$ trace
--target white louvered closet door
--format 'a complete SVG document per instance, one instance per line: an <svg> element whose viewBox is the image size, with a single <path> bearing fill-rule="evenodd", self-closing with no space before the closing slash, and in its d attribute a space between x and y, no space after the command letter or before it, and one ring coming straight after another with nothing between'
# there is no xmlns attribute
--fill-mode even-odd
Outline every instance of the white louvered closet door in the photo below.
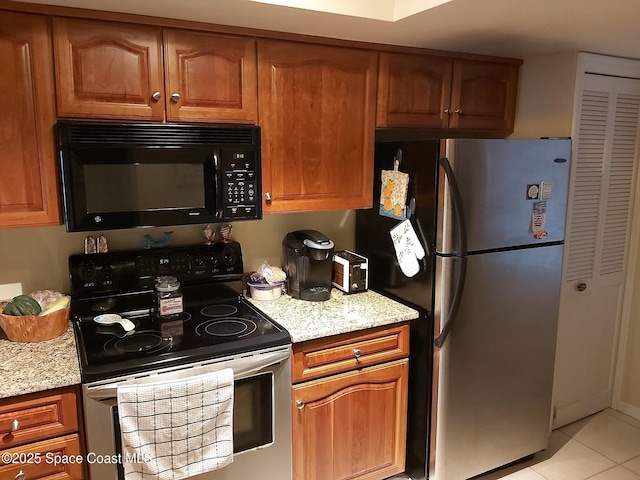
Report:
<svg viewBox="0 0 640 480"><path fill-rule="evenodd" d="M621 316L635 179L635 167L638 156L640 105L640 80L586 74L577 118L580 125L574 126L571 184L568 209L554 388L554 427L561 426L611 406L612 399L617 340Z"/></svg>

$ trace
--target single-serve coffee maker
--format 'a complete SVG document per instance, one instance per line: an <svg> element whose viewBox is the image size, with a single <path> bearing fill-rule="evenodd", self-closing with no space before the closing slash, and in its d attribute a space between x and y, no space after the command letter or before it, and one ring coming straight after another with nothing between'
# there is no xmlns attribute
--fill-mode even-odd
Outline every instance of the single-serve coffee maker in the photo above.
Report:
<svg viewBox="0 0 640 480"><path fill-rule="evenodd" d="M291 297L311 301L322 301L329 300L332 286L332 273L334 250L334 243L326 236L320 232L313 230L298 230L287 234L283 240L283 261L288 280L288 292Z"/></svg>

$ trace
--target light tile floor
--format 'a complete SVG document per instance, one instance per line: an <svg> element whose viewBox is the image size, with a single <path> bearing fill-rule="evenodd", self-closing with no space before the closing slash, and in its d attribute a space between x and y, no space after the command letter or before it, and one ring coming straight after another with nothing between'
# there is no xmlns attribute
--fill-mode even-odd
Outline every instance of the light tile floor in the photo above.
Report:
<svg viewBox="0 0 640 480"><path fill-rule="evenodd" d="M531 460L477 477L473 480L640 480L640 422L611 409L608 409L552 432L549 446L545 451L537 453ZM393 478L407 480L406 475Z"/></svg>
<svg viewBox="0 0 640 480"><path fill-rule="evenodd" d="M608 409L574 423L553 431L549 446L546 450L535 455L532 460L478 477L478 480L640 480L640 422L611 409Z"/></svg>

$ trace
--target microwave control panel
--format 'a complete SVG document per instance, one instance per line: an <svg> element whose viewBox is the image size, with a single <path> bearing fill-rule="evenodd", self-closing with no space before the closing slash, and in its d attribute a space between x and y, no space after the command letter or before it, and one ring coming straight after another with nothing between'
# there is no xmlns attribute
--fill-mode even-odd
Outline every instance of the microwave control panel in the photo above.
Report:
<svg viewBox="0 0 640 480"><path fill-rule="evenodd" d="M262 218L261 209L260 172L255 150L235 150L223 151L221 164L223 184L222 193L223 220L257 219Z"/></svg>

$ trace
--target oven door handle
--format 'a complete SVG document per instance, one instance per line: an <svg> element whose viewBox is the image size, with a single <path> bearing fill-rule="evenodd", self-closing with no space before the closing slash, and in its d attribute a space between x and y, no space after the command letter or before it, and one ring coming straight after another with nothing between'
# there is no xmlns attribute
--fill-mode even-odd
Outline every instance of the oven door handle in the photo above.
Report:
<svg viewBox="0 0 640 480"><path fill-rule="evenodd" d="M136 385L174 381L221 370L225 368L232 368L234 372L234 380L246 378L283 362L290 357L290 348L253 355L248 355L240 358L222 359L208 363L202 363L196 366L159 373L154 372L148 373L144 376L137 377L118 382L109 383L87 387L86 393L88 398L99 400L117 397L117 391L118 385Z"/></svg>

